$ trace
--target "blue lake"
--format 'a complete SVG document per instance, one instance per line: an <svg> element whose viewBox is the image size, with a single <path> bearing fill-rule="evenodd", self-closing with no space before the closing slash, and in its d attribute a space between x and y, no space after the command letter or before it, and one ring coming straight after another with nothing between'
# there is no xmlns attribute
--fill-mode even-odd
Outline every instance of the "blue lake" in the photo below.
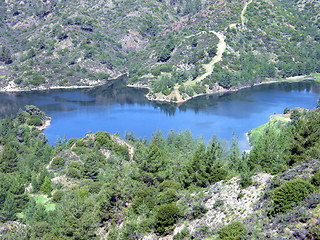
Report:
<svg viewBox="0 0 320 240"><path fill-rule="evenodd" d="M178 106L174 104L150 102L144 96L146 90L115 86L103 86L93 89L57 90L10 93L0 93L0 112L1 116L15 112L25 105L32 104L37 106L52 118L51 125L44 131L50 143L55 144L58 138L76 138L83 137L88 132L107 131L111 133L118 133L123 137L127 131L133 131L137 137L145 137L150 138L153 133L159 130L165 135L171 130L179 131L190 130L194 137L203 137L207 142L213 135L217 135L219 139L230 141L234 132L238 138L240 149L248 149L245 133L267 122L271 114L283 112L284 108L292 108L296 107L313 108L317 105L317 101L320 97L320 84L312 82L301 82L299 83L282 83L263 85L225 94L221 96L215 95L199 97Z"/></svg>

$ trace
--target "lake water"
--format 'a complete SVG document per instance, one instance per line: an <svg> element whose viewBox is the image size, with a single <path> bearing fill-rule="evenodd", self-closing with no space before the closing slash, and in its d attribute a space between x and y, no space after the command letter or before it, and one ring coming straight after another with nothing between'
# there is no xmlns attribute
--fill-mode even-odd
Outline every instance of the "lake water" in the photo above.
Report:
<svg viewBox="0 0 320 240"><path fill-rule="evenodd" d="M171 130L179 131L190 130L194 137L203 137L207 142L213 135L217 135L220 139L230 141L234 132L238 138L240 149L248 149L245 133L267 122L271 114L283 112L284 108L292 108L296 107L311 108L315 107L320 96L320 85L313 82L302 82L300 83L287 83L263 85L219 96L215 95L199 97L189 101L179 106L173 104L149 102L144 96L146 90L114 86L104 86L93 89L61 90L38 91L18 93L0 93L0 112L1 116L15 112L24 106L30 104L36 105L52 118L51 126L44 131L50 143L55 144L58 138L76 138L83 137L88 132L107 131L111 133L118 133L123 137L127 131L133 131L137 137L145 137L150 138L153 133L159 130L165 135Z"/></svg>

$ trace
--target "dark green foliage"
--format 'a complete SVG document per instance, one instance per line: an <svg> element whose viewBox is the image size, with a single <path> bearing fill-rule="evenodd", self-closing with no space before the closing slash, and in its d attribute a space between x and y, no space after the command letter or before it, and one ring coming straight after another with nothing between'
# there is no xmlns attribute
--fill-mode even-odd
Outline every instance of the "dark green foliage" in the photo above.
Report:
<svg viewBox="0 0 320 240"><path fill-rule="evenodd" d="M82 174L80 170L72 167L71 167L67 169L66 176L70 178L73 178L78 179L82 177Z"/></svg>
<svg viewBox="0 0 320 240"><path fill-rule="evenodd" d="M282 170L286 168L293 151L292 147L306 140L308 141L297 155L304 155L305 159L318 157L318 112L302 113L294 124L282 125L277 130L267 129L253 147L251 155L243 154L241 158L235 137L231 147L226 147L214 137L207 146L202 140L194 139L189 131L178 133L170 131L166 139L159 131L153 135L150 143L145 139L140 139L131 134L127 135L127 140L134 149L133 160L129 159L127 145L120 145L121 141L118 136L111 136L107 133L88 134L84 139L59 140L55 149L47 143L41 132L25 124L31 116L36 116L43 121L47 118L36 106L28 106L25 111L20 110L17 115L0 120L0 146L2 150L0 154L0 220L5 223L18 220L29 226L26 237L13 239L96 239L99 227L109 230L108 239L139 239L146 235L154 234L163 235L171 233L177 222L203 218L207 210L207 199L219 189L209 185L230 177L241 175L240 188L245 188L252 184L253 171L272 171L282 164ZM292 169L278 175L280 180L266 185L266 193L254 206L259 212L251 223L251 215L245 221L252 238L264 239L263 230L273 220L284 229L284 223L291 230L291 223L295 225L302 221L309 229L309 236L317 236L317 230L312 231L309 222L310 208L315 208L320 201L317 192L311 194L318 184L319 177L317 173L310 177L310 183L304 180L293 180L279 184L285 179L292 179L299 175L307 178L319 168L316 160L308 160ZM204 224L189 234L186 227L180 234L174 235L174 239L207 238L217 233L219 226L208 226ZM238 223L232 223L220 229L218 239L240 239L246 237L246 227ZM210 208L229 212L226 202L218 198ZM38 202L40 190L47 194L54 193L47 203ZM248 196L245 190L238 193L238 201ZM32 194L24 191L32 184ZM57 182L51 183L50 179L61 176ZM271 203L274 203L270 216L266 214L271 207ZM107 159L104 154L106 150L112 154ZM304 232L296 229L294 234ZM275 188L273 197L271 190ZM265 226L260 221L266 222Z"/></svg>
<svg viewBox="0 0 320 240"><path fill-rule="evenodd" d="M106 132L97 132L95 135L95 142L101 146L103 146L110 149L113 145L113 144L110 134Z"/></svg>
<svg viewBox="0 0 320 240"><path fill-rule="evenodd" d="M37 75L35 76L31 79L29 80L29 84L35 86L40 86L40 85L45 83L45 77L40 75Z"/></svg>
<svg viewBox="0 0 320 240"><path fill-rule="evenodd" d="M83 166L83 177L90 179L96 180L99 173L99 168L97 164L97 160L95 156L96 155L90 154L92 155L87 156L85 160L85 162Z"/></svg>
<svg viewBox="0 0 320 240"><path fill-rule="evenodd" d="M53 168L60 168L64 166L65 162L64 158L60 157L56 157L52 160L51 165Z"/></svg>
<svg viewBox="0 0 320 240"><path fill-rule="evenodd" d="M288 135L284 132L280 132L274 128L270 124L264 131L263 135L258 139L249 155L248 164L251 171L256 169L273 173L277 173L281 171L286 165L286 154L285 150L289 145L288 137L285 136Z"/></svg>
<svg viewBox="0 0 320 240"><path fill-rule="evenodd" d="M205 151L205 147L204 144L200 144L198 147L196 152L195 152L189 167L190 180L190 184L194 184L201 187L205 187L208 183L209 171L209 169L213 166L207 165L206 159L207 160Z"/></svg>
<svg viewBox="0 0 320 240"><path fill-rule="evenodd" d="M179 218L181 215L181 214L178 208L175 204L164 204L160 206L159 207L156 212L155 221L155 227L157 232L162 235L170 231L172 226L174 225Z"/></svg>
<svg viewBox="0 0 320 240"><path fill-rule="evenodd" d="M11 52L7 47L3 46L2 46L0 50L0 61L5 63L6 64L11 64L13 61L11 54Z"/></svg>
<svg viewBox="0 0 320 240"><path fill-rule="evenodd" d="M308 159L309 158L317 158L319 155L320 144L318 140L320 135L320 111L311 111L303 115L305 116L300 118L294 121L294 125L292 131L290 142L288 162L289 165L292 165Z"/></svg>
<svg viewBox="0 0 320 240"><path fill-rule="evenodd" d="M231 223L221 228L218 233L219 233L219 240L238 240L242 239L246 236L247 232L247 230L245 226L240 222L231 222Z"/></svg>
<svg viewBox="0 0 320 240"><path fill-rule="evenodd" d="M191 208L190 209L187 213L187 218L191 220L196 219L203 217L203 216L207 211L207 209L205 205L202 200L197 200L191 204Z"/></svg>
<svg viewBox="0 0 320 240"><path fill-rule="evenodd" d="M81 198L73 196L68 196L64 201L57 210L57 213L60 218L56 225L58 225L60 233L63 237L67 237L73 239L97 239L96 233L97 223L97 216L94 210L94 203L89 200L84 202Z"/></svg>
<svg viewBox="0 0 320 240"><path fill-rule="evenodd" d="M50 233L52 229L51 225L47 222L41 221L43 222L36 222L32 227L32 237L38 239L39 239L43 238L46 234Z"/></svg>
<svg viewBox="0 0 320 240"><path fill-rule="evenodd" d="M60 190L57 191L53 194L52 199L53 202L57 202L61 201L62 197L64 196L64 192Z"/></svg>
<svg viewBox="0 0 320 240"><path fill-rule="evenodd" d="M151 211L155 207L157 202L156 203L157 192L155 188L153 187L142 187L136 190L136 196L133 200L132 205L132 209L133 207L134 211L141 214L142 213L147 213Z"/></svg>
<svg viewBox="0 0 320 240"><path fill-rule="evenodd" d="M161 204L170 203L174 202L178 200L177 193L175 190L171 189L166 189L168 190L159 193L158 198L158 202Z"/></svg>
<svg viewBox="0 0 320 240"><path fill-rule="evenodd" d="M317 187L319 187L320 185L320 171L316 172L312 177L310 182L312 182L310 183Z"/></svg>
<svg viewBox="0 0 320 240"><path fill-rule="evenodd" d="M11 144L6 144L4 147L3 151L0 154L0 171L7 173L15 172L17 170L18 166L18 159L16 146L15 146Z"/></svg>
<svg viewBox="0 0 320 240"><path fill-rule="evenodd" d="M300 179L292 179L294 180L287 181L285 182L275 189L272 198L273 204L272 215L276 215L276 214L285 212L290 209L292 208L299 203L299 202L304 200L306 196L314 191L314 187L307 181Z"/></svg>
<svg viewBox="0 0 320 240"><path fill-rule="evenodd" d="M43 183L40 188L41 191L46 194L50 195L50 194L52 190L51 180L46 176Z"/></svg>

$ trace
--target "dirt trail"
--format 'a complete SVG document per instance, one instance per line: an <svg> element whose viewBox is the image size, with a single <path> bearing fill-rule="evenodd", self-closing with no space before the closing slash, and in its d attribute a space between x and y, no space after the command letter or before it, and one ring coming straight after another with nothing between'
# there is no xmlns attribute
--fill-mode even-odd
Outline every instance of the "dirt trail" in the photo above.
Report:
<svg viewBox="0 0 320 240"><path fill-rule="evenodd" d="M222 58L223 53L226 49L227 45L225 41L225 36L222 34L214 31L210 31L210 33L212 33L216 35L219 39L219 43L217 45L217 53L208 64L204 64L203 67L206 71L205 73L199 76L195 79L195 82L199 82L201 81L211 74L212 74L214 68L214 64L215 64L223 59Z"/></svg>
<svg viewBox="0 0 320 240"><path fill-rule="evenodd" d="M222 60L222 56L227 47L227 45L225 41L225 36L222 34L218 32L213 31L209 31L209 32L214 34L219 38L219 42L217 45L217 53L208 64L206 64L202 65L206 72L195 79L194 82L199 82L206 78L208 76L212 74L214 68L214 64ZM254 0L248 0L250 1L246 2L241 12L240 16L241 20L242 28L245 29L245 25L246 19L244 16L245 13L249 4ZM205 33L203 31L196 34L188 36L185 38L189 38L193 36L198 35ZM230 24L230 28L234 27L237 25L235 24Z"/></svg>
<svg viewBox="0 0 320 240"><path fill-rule="evenodd" d="M186 39L203 34L210 33L214 34L218 37L219 41L217 45L217 52L216 54L209 63L201 65L205 69L205 73L201 75L197 76L195 80L189 80L185 82L185 85L192 85L195 83L200 82L206 78L207 76L211 75L214 69L214 65L220 61L222 60L222 56L227 47L227 45L225 41L225 37L222 33L211 30L212 31L202 31L185 37ZM166 97L162 96L151 100L169 101L169 102L173 101L177 103L185 102L186 101L192 98L193 97L188 97L186 98L182 97L182 96L179 90L180 85L176 84L172 92L169 96ZM245 29L245 25L246 19L244 16L248 6L254 0L248 0L250 1L246 2L240 14L242 29ZM231 28L235 28L237 27L237 23L233 23L229 25L230 30ZM207 88L206 93L212 93L212 91L208 89ZM201 95L203 94L199 94L197 95ZM176 99L174 100L171 99Z"/></svg>
<svg viewBox="0 0 320 240"><path fill-rule="evenodd" d="M245 25L246 19L244 16L245 13L249 4L252 3L253 0L248 0L250 1L246 2L244 7L242 11L240 16L241 20L242 28L244 30L246 29Z"/></svg>

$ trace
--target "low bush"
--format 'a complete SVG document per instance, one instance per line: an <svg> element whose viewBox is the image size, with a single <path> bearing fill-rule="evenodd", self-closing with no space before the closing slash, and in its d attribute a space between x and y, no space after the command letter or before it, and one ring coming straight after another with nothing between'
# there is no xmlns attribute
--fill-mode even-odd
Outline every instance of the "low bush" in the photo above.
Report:
<svg viewBox="0 0 320 240"><path fill-rule="evenodd" d="M306 196L314 191L314 187L310 182L300 179L292 179L294 180L287 181L280 185L279 187L275 188L272 198L273 204L272 215L276 215L276 214L285 212L298 204L298 203L306 198Z"/></svg>
<svg viewBox="0 0 320 240"><path fill-rule="evenodd" d="M246 226L239 222L231 222L231 223L223 227L218 231L219 235L218 240L238 240L243 238L247 233L247 231Z"/></svg>

